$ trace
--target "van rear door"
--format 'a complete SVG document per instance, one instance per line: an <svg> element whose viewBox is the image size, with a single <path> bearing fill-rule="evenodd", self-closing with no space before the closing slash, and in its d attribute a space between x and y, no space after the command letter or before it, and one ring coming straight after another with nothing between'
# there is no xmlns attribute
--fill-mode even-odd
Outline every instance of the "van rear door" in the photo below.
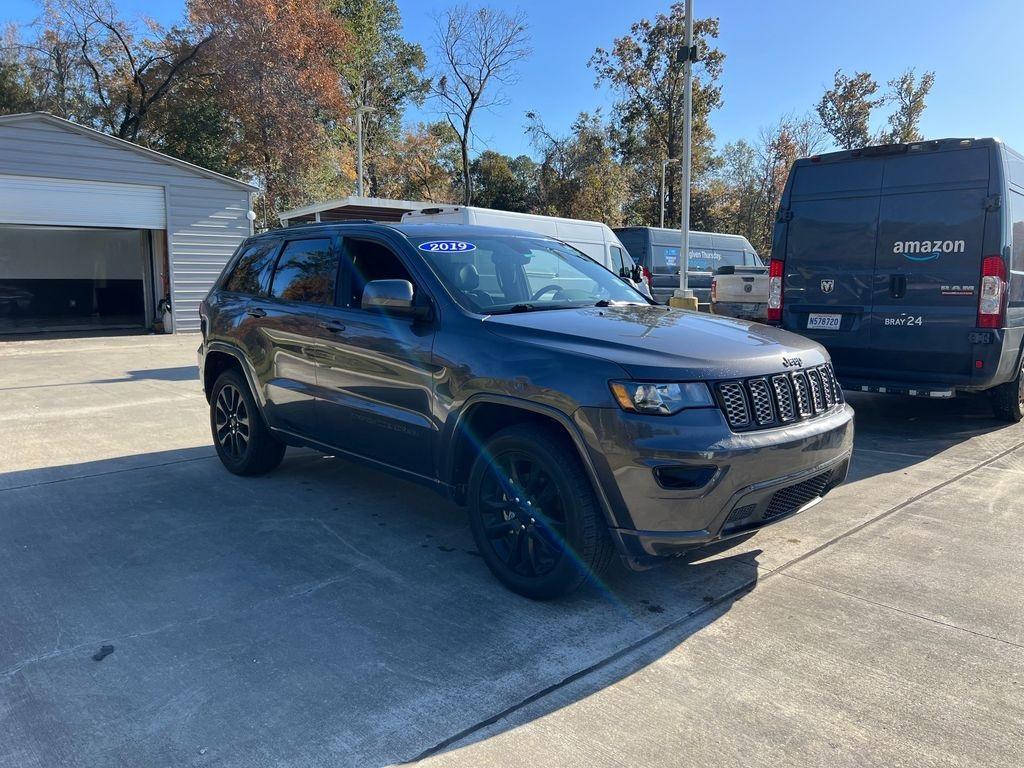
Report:
<svg viewBox="0 0 1024 768"><path fill-rule="evenodd" d="M921 380L921 374L969 375L974 361L969 334L975 328L989 180L989 147L975 147L890 156L886 161L875 261L871 326L872 367L876 377L906 381Z"/></svg>
<svg viewBox="0 0 1024 768"><path fill-rule="evenodd" d="M870 321L873 297L875 257L883 163L882 158L866 158L851 162L802 163L794 166L789 193L789 209L782 211L775 238L777 248L784 243L785 262L783 327L816 340L828 349L839 372L853 372L871 364Z"/></svg>

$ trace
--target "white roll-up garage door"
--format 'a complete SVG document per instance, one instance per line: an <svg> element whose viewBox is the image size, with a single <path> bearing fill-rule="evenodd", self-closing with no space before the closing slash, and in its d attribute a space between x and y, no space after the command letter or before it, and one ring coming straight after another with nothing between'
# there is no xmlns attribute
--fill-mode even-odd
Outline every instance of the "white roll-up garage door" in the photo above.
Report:
<svg viewBox="0 0 1024 768"><path fill-rule="evenodd" d="M0 224L15 224L102 227L163 230L167 227L163 187L117 183L7 175L0 175Z"/></svg>

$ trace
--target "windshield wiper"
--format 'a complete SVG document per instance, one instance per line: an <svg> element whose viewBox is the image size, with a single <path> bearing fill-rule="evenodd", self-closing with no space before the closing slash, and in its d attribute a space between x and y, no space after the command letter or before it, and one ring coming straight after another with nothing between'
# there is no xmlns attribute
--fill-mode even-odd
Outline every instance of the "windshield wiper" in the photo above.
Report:
<svg viewBox="0 0 1024 768"><path fill-rule="evenodd" d="M587 304L572 303L558 304L544 304L540 306L532 303L520 303L504 309L496 310L491 314L509 314L536 311L549 311L567 309L580 309L591 305Z"/></svg>
<svg viewBox="0 0 1024 768"><path fill-rule="evenodd" d="M629 301L614 301L606 299L601 299L592 306L599 307L624 306L645 306L639 302Z"/></svg>

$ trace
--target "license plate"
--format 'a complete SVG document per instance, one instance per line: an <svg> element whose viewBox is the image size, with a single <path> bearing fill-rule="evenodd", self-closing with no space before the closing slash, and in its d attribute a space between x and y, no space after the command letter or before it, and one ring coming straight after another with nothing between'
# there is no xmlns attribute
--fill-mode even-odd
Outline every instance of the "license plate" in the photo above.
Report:
<svg viewBox="0 0 1024 768"><path fill-rule="evenodd" d="M829 314L809 313L807 324L807 329L830 330L839 330L841 326L842 314Z"/></svg>

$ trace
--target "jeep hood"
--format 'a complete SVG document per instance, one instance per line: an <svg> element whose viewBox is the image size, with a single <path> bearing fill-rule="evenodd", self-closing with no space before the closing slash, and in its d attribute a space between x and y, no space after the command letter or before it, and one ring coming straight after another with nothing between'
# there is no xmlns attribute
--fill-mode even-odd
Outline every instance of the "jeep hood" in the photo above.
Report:
<svg viewBox="0 0 1024 768"><path fill-rule="evenodd" d="M822 347L809 339L763 324L651 305L620 306L534 311L508 315L490 315L483 323L490 332L505 339L541 346L567 353L601 358L619 364L632 378L648 380L720 379L761 375L780 372L790 367L806 367L828 361L827 355Z"/></svg>

